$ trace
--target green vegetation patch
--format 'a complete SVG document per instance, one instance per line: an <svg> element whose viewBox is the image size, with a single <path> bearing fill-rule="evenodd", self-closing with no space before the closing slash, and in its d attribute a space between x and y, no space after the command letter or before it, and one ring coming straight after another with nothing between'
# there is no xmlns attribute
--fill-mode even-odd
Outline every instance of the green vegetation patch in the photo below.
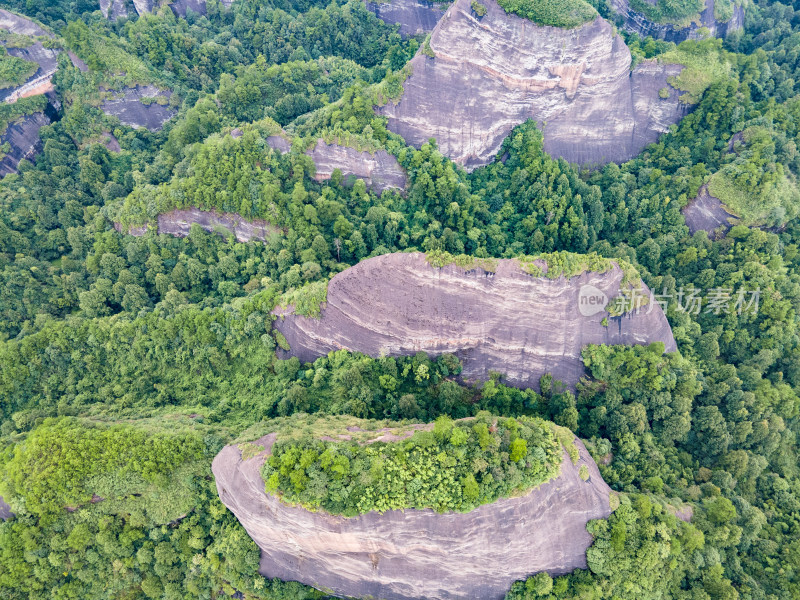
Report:
<svg viewBox="0 0 800 600"><path fill-rule="evenodd" d="M278 303L279 306L284 307L293 306L295 314L319 319L321 315L321 304L327 300L328 281L316 281L288 291L282 296Z"/></svg>
<svg viewBox="0 0 800 600"><path fill-rule="evenodd" d="M630 0L630 6L634 10L643 14L651 21L659 23L668 23L680 25L688 25L695 18L699 18L700 12L704 9L704 4L702 0L658 0L654 5L646 0Z"/></svg>
<svg viewBox="0 0 800 600"><path fill-rule="evenodd" d="M444 251L432 251L425 254L428 263L437 268L442 268L453 264L466 270L480 268L487 272L496 272L497 266L497 259L487 258L479 258L462 254L460 255L454 255Z"/></svg>
<svg viewBox="0 0 800 600"><path fill-rule="evenodd" d="M5 88L20 85L29 79L38 69L38 64L8 54L3 46L0 46L0 88Z"/></svg>
<svg viewBox="0 0 800 600"><path fill-rule="evenodd" d="M19 99L14 103L0 103L0 134L5 133L9 124L21 117L43 111L47 105L47 98L43 95L38 95Z"/></svg>
<svg viewBox="0 0 800 600"><path fill-rule="evenodd" d="M552 478L559 473L561 458L560 446L549 423L536 417L498 418L483 412L473 419L454 421L447 417L439 417L431 431L417 431L408 439L386 443L380 442L362 445L354 441L324 441L310 437L289 441L278 440L262 470L267 492L279 494L284 501L351 517L368 512L410 508L418 509L431 508L439 512L465 512L500 498L519 494Z"/></svg>
<svg viewBox="0 0 800 600"><path fill-rule="evenodd" d="M698 40L686 40L673 49L659 56L659 61L663 63L680 64L686 67L676 76L669 78L669 83L677 89L686 93L681 96L681 101L688 104L695 104L699 102L704 92L712 85L727 79L732 75L735 63L735 56L722 48L722 40L716 39Z"/></svg>
<svg viewBox="0 0 800 600"><path fill-rule="evenodd" d="M164 433L126 425L103 426L82 420L68 418L46 420L0 460L4 474L0 480L0 494L4 497L22 500L26 511L38 516L61 514L67 506L74 509L103 497L107 507L136 494L148 496L152 500L150 510L154 519L163 522L180 515L181 495L188 495L188 490L179 485L169 486L185 479L187 464L202 458L204 447L201 437L194 432Z"/></svg>
<svg viewBox="0 0 800 600"><path fill-rule="evenodd" d="M498 0L498 4L508 13L512 13L532 21L540 25L551 26L563 28L575 28L596 18L599 14L590 4L582 0Z"/></svg>

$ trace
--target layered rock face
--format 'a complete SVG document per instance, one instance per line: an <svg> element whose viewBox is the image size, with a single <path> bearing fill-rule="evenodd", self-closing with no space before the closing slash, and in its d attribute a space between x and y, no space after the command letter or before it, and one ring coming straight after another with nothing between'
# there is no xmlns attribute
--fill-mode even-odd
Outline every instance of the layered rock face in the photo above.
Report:
<svg viewBox="0 0 800 600"><path fill-rule="evenodd" d="M166 90L162 90L152 85L142 86L126 87L122 91L114 93L113 99L105 100L100 107L103 112L110 116L116 116L122 124L137 128L144 127L151 131L158 131L177 111L167 106L163 106L154 101L149 103L142 102L145 100L151 100L160 96L169 98L173 92Z"/></svg>
<svg viewBox="0 0 800 600"><path fill-rule="evenodd" d="M407 181L405 172L400 166L396 158L384 150L377 150L373 155L366 151L361 152L356 149L335 144L328 144L320 139L312 150L306 152L314 160L316 167L315 179L319 181L330 179L334 170L339 168L345 177L353 177L364 180L366 184L379 194L384 190L389 188L404 189Z"/></svg>
<svg viewBox="0 0 800 600"><path fill-rule="evenodd" d="M192 225L196 224L207 231L212 232L216 231L231 232L239 242L245 243L254 240L263 242L268 240L270 236L281 234L281 230L265 221L257 219L249 221L234 213L220 213L216 211L208 211L192 207L187 209L177 209L158 215L158 233L182 237L189 235ZM145 226L130 229L127 233L134 236L143 236L149 229ZM121 232L121 225L117 223L114 227Z"/></svg>
<svg viewBox="0 0 800 600"><path fill-rule="evenodd" d="M642 37L650 36L667 41L677 43L698 37L698 29L703 28L708 29L712 36L723 37L742 28L744 20L744 8L740 5L734 6L733 15L729 21L723 22L716 20L714 16L714 0L705 0L704 8L697 19L685 26L652 22L640 13L636 12L630 7L629 0L610 0L611 8L624 18L624 29L632 33L636 33Z"/></svg>
<svg viewBox="0 0 800 600"><path fill-rule="evenodd" d="M603 309L607 300L618 295L623 273L618 267L603 274L590 272L568 279L530 276L513 260L499 260L495 274L477 268L467 271L454 265L442 268L431 267L422 253L395 253L368 259L336 275L330 282L319 320L293 314L291 308L275 310L282 315L273 326L285 336L292 350L283 355L294 355L306 363L341 348L376 356L401 356L423 351L433 355L455 353L462 361L465 380L488 380L490 370L504 374L508 382L519 387L536 387L541 376L547 373L571 386L585 373L580 353L586 344L646 344L661 340L669 352L677 349L668 322L657 304L612 319ZM608 326L602 325L603 317L608 317Z"/></svg>
<svg viewBox="0 0 800 600"><path fill-rule="evenodd" d="M609 489L585 448L577 439L581 457L575 466L564 452L560 475L521 497L502 499L469 512L438 514L431 510L389 511L383 514L372 512L351 519L289 506L267 493L259 471L275 440L275 433L253 443L264 446L266 451L244 462L236 445L224 448L211 464L221 501L233 512L262 551L261 574L269 578L294 580L347 597L369 597L397 600L424 598L442 600L473 598L501 600L513 582L542 570L557 575L587 566L585 551L593 541L585 526L589 520L609 517ZM579 469L585 464L591 475L586 482L580 478Z"/></svg>
<svg viewBox="0 0 800 600"><path fill-rule="evenodd" d="M428 2L424 0L390 0L386 2L366 2L367 9L374 13L378 18L389 24L399 24L399 33L404 36L412 36L432 31L445 12L446 6L440 3Z"/></svg>
<svg viewBox="0 0 800 600"><path fill-rule="evenodd" d="M330 179L334 170L339 169L346 180L350 178L361 179L379 195L383 190L392 188L404 190L407 183L407 176L395 157L384 150L380 149L372 153L337 144L329 144L319 138L314 147L305 153L313 159L316 166L315 180L321 181ZM267 144L276 151L283 153L290 152L291 143L281 135L267 137Z"/></svg>
<svg viewBox="0 0 800 600"><path fill-rule="evenodd" d="M6 520L14 516L9 505L5 503L2 497L0 497L0 520Z"/></svg>
<svg viewBox="0 0 800 600"><path fill-rule="evenodd" d="M490 163L513 127L531 118L543 126L546 151L555 156L587 165L624 161L634 156L648 143L653 142L685 113L676 92L667 82L667 77L680 73L680 66L643 63L630 72L631 56L623 41L601 17L574 29L543 27L505 11L493 0L483 2L488 14L479 18L472 12L470 0L457 0L447 11L431 35L430 46L435 58L420 52L411 61L412 72L404 84L404 92L399 101L375 109L388 118L388 128L404 137L409 144L419 146L433 136L444 155L470 169ZM667 98L658 97L662 88L669 92Z"/></svg>

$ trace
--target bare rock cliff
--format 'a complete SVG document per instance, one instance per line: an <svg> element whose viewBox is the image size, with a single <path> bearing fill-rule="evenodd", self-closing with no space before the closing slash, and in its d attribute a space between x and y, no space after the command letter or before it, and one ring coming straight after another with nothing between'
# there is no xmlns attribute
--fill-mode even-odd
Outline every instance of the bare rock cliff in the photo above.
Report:
<svg viewBox="0 0 800 600"><path fill-rule="evenodd" d="M561 574L587 566L585 552L593 540L585 527L589 520L609 517L609 490L584 446L578 441L581 457L575 466L564 452L560 475L521 497L502 499L469 512L439 514L431 510L389 511L383 514L372 512L351 519L289 506L267 493L259 471L277 436L271 434L256 442L266 451L244 462L237 446L226 446L211 464L221 501L233 512L262 551L261 572L265 577L295 580L343 596L399 600L424 598L442 600L458 599L501 600L513 582L540 571ZM586 482L580 478L579 469L585 464L591 474Z"/></svg>
<svg viewBox="0 0 800 600"><path fill-rule="evenodd" d="M404 36L412 36L432 31L445 12L446 5L439 3L422 0L391 0L387 1L366 2L367 9L374 13L378 18L391 25L399 24L399 33Z"/></svg>
<svg viewBox="0 0 800 600"><path fill-rule="evenodd" d="M11 173L16 173L19 162L23 159L31 160L41 151L42 143L39 134L40 128L51 123L51 119L42 111L18 118L14 123L9 124L7 129L0 137L0 145L7 142L10 147L9 151L3 154L0 160L0 178Z"/></svg>
<svg viewBox="0 0 800 600"><path fill-rule="evenodd" d="M223 213L191 207L184 209L175 209L158 216L157 233L183 237L189 235L192 225L196 224L205 230L211 232L217 231L225 234L232 233L238 241L244 243L254 240L263 242L268 240L270 236L282 234L281 230L261 219L247 220L235 213ZM127 234L135 236L143 236L149 230L147 226L129 228ZM121 223L115 223L115 230L122 232Z"/></svg>
<svg viewBox="0 0 800 600"><path fill-rule="evenodd" d="M710 194L707 183L699 188L697 197L691 200L682 210L687 227L692 235L701 230L711 233L718 230L726 232L736 221L736 217L728 212L720 200Z"/></svg>
<svg viewBox="0 0 800 600"><path fill-rule="evenodd" d="M735 5L733 9L733 16L727 22L719 21L714 17L714 0L705 0L704 8L697 19L684 26L665 23L656 23L650 20L642 14L633 10L630 6L629 0L611 0L610 4L612 9L624 19L623 27L627 32L636 33L642 37L650 36L670 42L679 43L687 39L694 39L698 37L700 28L707 28L712 36L725 37L731 33L742 29L744 21L744 8L740 5Z"/></svg>
<svg viewBox="0 0 800 600"><path fill-rule="evenodd" d="M172 94L171 90L162 90L153 85L138 86L127 87L118 92L112 92L112 98L104 101L101 106L101 111L110 116L116 116L122 124L136 128L143 127L151 131L159 131L166 122L176 114L176 110L166 105L159 104L155 99L161 97L169 99Z"/></svg>
<svg viewBox="0 0 800 600"><path fill-rule="evenodd" d="M329 283L327 298L319 320L294 314L291 309L275 309L281 316L273 326L285 336L291 348L288 353L307 363L334 350L343 348L371 355L410 355L422 350L430 354L455 353L463 362L465 380L488 379L489 371L501 371L511 385L534 387L546 372L571 386L585 373L580 352L586 344L645 344L661 340L669 352L677 349L669 324L657 303L617 318L608 318L608 327L601 322L609 314L599 308L597 313L585 317L580 310L581 296L616 297L624 273L617 267L603 274L588 272L570 279L534 277L523 271L514 260L499 260L495 274L478 268L468 271L454 265L441 268L432 267L422 253L395 253L368 259L336 275ZM605 301L600 300L595 305L603 308Z"/></svg>
<svg viewBox="0 0 800 600"><path fill-rule="evenodd" d="M471 0L456 0L435 28L429 41L434 59L421 51L411 60L411 74L404 84L404 93L398 102L375 109L388 118L388 128L404 137L408 143L418 146L434 136L444 155L470 169L490 163L513 127L531 118L543 125L545 148L553 156L588 165L624 161L636 155L647 143L653 142L685 113L677 92L667 84L667 77L678 74L682 67L644 62L630 72L631 55L623 41L601 17L572 30L541 26L505 11L493 0L483 2L488 13L479 19L471 9ZM667 99L658 97L661 89L669 91Z"/></svg>

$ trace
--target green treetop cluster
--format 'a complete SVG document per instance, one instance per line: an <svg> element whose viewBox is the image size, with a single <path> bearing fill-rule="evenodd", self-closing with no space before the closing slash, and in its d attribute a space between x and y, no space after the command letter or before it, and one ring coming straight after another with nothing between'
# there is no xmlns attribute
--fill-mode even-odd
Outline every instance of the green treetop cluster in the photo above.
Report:
<svg viewBox="0 0 800 600"><path fill-rule="evenodd" d="M347 516L369 512L408 508L466 512L477 507L531 488L559 474L562 451L550 424L536 417L498 418L482 412L475 419L456 421L441 416L430 431L418 431L411 437L402 441L361 445L354 441L326 442L311 438L276 443L262 471L268 492L280 494L284 501Z"/></svg>

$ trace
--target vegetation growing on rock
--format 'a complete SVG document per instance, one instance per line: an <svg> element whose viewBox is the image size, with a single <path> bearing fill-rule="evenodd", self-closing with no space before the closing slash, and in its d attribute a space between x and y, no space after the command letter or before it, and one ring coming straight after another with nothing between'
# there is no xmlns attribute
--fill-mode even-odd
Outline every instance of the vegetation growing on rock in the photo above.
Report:
<svg viewBox="0 0 800 600"><path fill-rule="evenodd" d="M597 17L597 12L590 3L583 0L498 0L498 4L508 13L513 13L541 25L565 28L574 28L592 20Z"/></svg>
<svg viewBox="0 0 800 600"><path fill-rule="evenodd" d="M381 512L406 508L432 508L439 512L457 511L464 512L499 498L521 493L558 475L561 461L561 448L547 423L535 418L499 418L481 413L475 419L456 421L441 416L431 431L417 432L407 440L386 443L378 442L362 445L355 442L337 442L308 439L275 444L262 472L268 492L279 494L284 501L347 516L374 511Z"/></svg>

